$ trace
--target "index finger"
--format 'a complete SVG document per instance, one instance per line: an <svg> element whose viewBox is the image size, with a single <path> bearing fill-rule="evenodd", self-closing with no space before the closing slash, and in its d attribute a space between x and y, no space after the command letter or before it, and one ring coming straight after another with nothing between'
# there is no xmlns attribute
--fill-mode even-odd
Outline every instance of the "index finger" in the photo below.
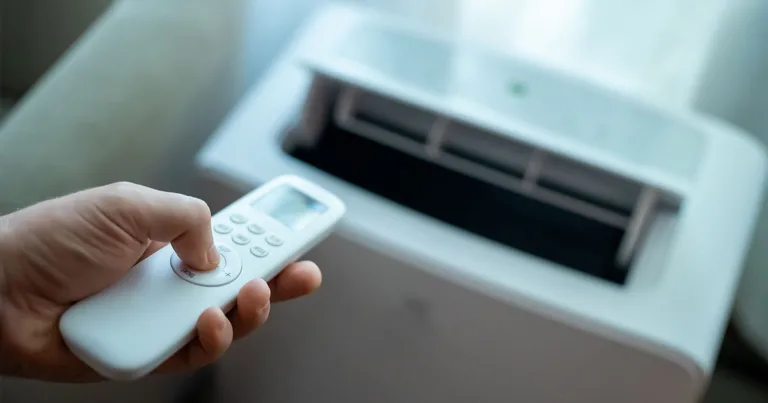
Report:
<svg viewBox="0 0 768 403"><path fill-rule="evenodd" d="M118 199L104 209L108 211L113 210L124 223L123 228L129 228L132 236L143 242L147 240L170 242L180 259L197 270L212 270L219 264L219 255L214 245L211 224L211 212L206 203L199 199L181 194L161 191L130 183L121 183L110 186L109 192Z"/></svg>

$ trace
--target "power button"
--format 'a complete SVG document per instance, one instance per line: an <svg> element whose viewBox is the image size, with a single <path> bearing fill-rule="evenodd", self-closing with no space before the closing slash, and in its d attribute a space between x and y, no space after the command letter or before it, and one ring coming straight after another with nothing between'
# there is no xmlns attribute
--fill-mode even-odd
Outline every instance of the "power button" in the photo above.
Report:
<svg viewBox="0 0 768 403"><path fill-rule="evenodd" d="M174 271L179 277L188 282L196 285L212 287L225 285L233 281L238 278L242 271L242 263L240 257L234 249L224 244L216 244L220 255L220 262L218 267L210 271L198 271L183 263L175 252L171 257L171 266Z"/></svg>

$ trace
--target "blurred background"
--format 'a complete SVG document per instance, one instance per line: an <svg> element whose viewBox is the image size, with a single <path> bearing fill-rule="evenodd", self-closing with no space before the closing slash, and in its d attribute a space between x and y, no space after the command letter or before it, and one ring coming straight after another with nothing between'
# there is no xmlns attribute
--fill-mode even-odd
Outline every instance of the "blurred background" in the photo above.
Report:
<svg viewBox="0 0 768 403"><path fill-rule="evenodd" d="M234 107L256 84L309 18L328 0L1 0L0 7L0 213L5 214L25 205L80 189L120 180L129 180L164 189L196 195L217 206L232 200L238 192L225 184L202 179L194 159ZM764 142L768 140L768 2L761 0L350 0L345 2L391 14L431 31L568 72L607 88L664 106L693 110L731 123ZM108 384L81 386L53 385L9 379L0 380L0 402L77 402L85 400L116 402L201 402L205 401L300 402L289 381L265 396L257 390L232 391L262 374L250 366L265 348L256 345L275 339L268 328L218 364L199 373L148 379L135 384ZM768 332L761 320L744 319L752 340L737 326L729 326L705 402L768 402L768 366L755 341ZM747 318L765 306L768 319L768 284L761 268L768 258L760 247L752 247L744 275L747 293L740 306ZM300 304L282 308L293 321L309 315ZM768 220L760 218L755 244L768 242ZM316 370L335 365L316 363ZM403 401L393 396L379 401ZM344 383L324 387L342 389ZM352 394L347 401L360 401Z"/></svg>

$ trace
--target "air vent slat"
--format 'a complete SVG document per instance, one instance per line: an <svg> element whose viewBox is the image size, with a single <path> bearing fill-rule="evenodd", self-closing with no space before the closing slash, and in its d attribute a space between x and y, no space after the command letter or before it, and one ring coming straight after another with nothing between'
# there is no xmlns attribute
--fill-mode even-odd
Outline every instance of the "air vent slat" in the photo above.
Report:
<svg viewBox="0 0 768 403"><path fill-rule="evenodd" d="M418 115L422 122L431 121L430 129L420 132L411 131L404 126L415 126L412 122L407 124L400 114L378 110L375 117L371 116L373 104L381 106L396 104L393 100L379 100L373 95L356 88L348 88L342 91L335 112L335 118L339 126L372 140L458 171L473 177L557 206L607 225L623 229L629 222L628 213L615 209L605 208L604 204L594 202L594 197L582 197L578 192L560 192L557 186L548 187L546 182L538 180L554 173L546 170L552 157L544 158L543 151L483 132L458 122L454 124L448 117L428 114L424 111L411 112L411 116ZM490 159L480 154L481 146L497 157ZM361 110L362 99L366 99L365 109ZM502 155L508 157L504 161Z"/></svg>

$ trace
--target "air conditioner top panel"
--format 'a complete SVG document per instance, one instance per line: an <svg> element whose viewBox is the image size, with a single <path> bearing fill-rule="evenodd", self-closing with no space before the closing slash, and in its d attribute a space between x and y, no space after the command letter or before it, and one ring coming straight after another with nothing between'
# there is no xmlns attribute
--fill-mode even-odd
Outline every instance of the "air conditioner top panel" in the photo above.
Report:
<svg viewBox="0 0 768 403"><path fill-rule="evenodd" d="M361 26L354 28L329 50L306 54L304 61L314 72L362 89L392 97L496 133L615 172L651 185L682 195L696 182L700 164L707 149L709 133L698 125L632 98L563 73L492 51L378 25Z"/></svg>

